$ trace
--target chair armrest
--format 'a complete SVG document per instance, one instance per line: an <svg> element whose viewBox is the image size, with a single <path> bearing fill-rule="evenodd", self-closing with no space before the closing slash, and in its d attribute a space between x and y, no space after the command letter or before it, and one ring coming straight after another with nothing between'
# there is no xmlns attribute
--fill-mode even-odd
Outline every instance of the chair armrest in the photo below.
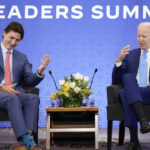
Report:
<svg viewBox="0 0 150 150"><path fill-rule="evenodd" d="M26 93L30 93L34 94L39 95L39 88L29 86L25 85L23 81L21 83L22 88L24 89ZM32 64L30 62L30 66L32 69Z"/></svg>
<svg viewBox="0 0 150 150"><path fill-rule="evenodd" d="M107 96L108 104L120 103L121 102L120 95L121 94L119 94L122 88L122 85L110 85L112 86L108 86L107 89Z"/></svg>
<svg viewBox="0 0 150 150"><path fill-rule="evenodd" d="M39 88L27 86L26 85L22 85L22 86L26 93L30 93L34 94L39 95Z"/></svg>

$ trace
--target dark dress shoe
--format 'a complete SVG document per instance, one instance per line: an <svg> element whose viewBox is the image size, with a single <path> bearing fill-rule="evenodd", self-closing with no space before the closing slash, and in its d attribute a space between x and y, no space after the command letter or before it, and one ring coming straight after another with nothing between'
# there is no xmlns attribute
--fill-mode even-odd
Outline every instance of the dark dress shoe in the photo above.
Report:
<svg viewBox="0 0 150 150"><path fill-rule="evenodd" d="M141 119L140 122L140 130L142 134L145 133L146 133L150 132L150 126L146 120L147 119Z"/></svg>
<svg viewBox="0 0 150 150"><path fill-rule="evenodd" d="M127 146L126 149L127 150L142 150L140 146L136 146L135 144L130 142Z"/></svg>

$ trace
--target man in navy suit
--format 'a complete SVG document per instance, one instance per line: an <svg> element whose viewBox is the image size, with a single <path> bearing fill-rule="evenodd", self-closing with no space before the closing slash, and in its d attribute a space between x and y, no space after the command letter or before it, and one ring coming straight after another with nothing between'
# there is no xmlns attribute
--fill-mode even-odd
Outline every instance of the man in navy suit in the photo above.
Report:
<svg viewBox="0 0 150 150"><path fill-rule="evenodd" d="M135 49L131 51L129 50L130 46L128 45L123 48L120 53L116 61L116 63L113 70L112 77L112 84L121 84L123 85L123 89L120 94L124 109L125 115L125 126L129 128L130 136L130 142L127 147L126 150L141 150L141 148L138 137L137 126L137 120L139 120L140 124L140 129L141 133L146 133L150 132L150 126L146 120L144 114L142 105L150 105L150 79L149 81L150 71L150 22L145 22L140 24L139 24L137 32L137 40L140 48Z"/></svg>
<svg viewBox="0 0 150 150"><path fill-rule="evenodd" d="M37 147L36 143L35 142L32 138L32 133L37 131L36 127L38 114L38 109L40 101L38 96L33 94L26 94L21 86L21 81L24 81L25 84L30 86L34 86L38 84L44 77L44 71L48 64L49 64L50 58L47 54L41 60L41 64L36 73L33 73L27 58L26 55L16 50L15 48L23 38L24 36L24 30L21 24L17 22L11 22L4 30L3 35L3 39L0 46L0 108L2 108L8 111L9 118L11 122L12 126L13 129L17 139L20 143L21 145L16 147L15 150L41 150L41 148ZM8 63L5 62L9 62L8 66ZM7 57L8 55L9 59ZM9 69L9 74L8 72ZM21 108L23 107L24 109Z"/></svg>

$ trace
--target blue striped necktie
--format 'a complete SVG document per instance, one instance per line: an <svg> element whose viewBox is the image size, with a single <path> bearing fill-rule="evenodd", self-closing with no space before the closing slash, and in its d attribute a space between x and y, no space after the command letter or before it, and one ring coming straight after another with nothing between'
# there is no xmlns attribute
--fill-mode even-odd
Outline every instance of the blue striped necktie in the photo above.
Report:
<svg viewBox="0 0 150 150"><path fill-rule="evenodd" d="M146 55L148 51L146 50L144 50L142 56L140 57L139 68L139 87L146 87L147 85L147 55Z"/></svg>

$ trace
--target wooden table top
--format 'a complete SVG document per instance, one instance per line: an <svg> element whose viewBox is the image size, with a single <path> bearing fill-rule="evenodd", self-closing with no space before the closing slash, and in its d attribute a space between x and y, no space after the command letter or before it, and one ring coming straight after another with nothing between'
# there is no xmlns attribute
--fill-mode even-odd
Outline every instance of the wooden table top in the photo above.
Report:
<svg viewBox="0 0 150 150"><path fill-rule="evenodd" d="M50 112L82 112L86 111L93 112L98 112L98 107L49 107L45 109L47 110L45 111Z"/></svg>

